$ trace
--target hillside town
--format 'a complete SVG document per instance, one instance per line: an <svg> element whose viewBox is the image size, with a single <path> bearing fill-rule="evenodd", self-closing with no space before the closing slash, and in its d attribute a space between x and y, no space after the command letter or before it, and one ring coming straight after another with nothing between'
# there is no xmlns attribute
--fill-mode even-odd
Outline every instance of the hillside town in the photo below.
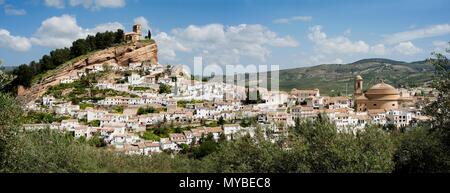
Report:
<svg viewBox="0 0 450 193"><path fill-rule="evenodd" d="M27 111L49 113L62 119L49 123L26 123L25 128L30 130L48 128L72 133L75 138L89 139L95 137L101 138L108 146L119 152L129 154L150 155L166 151L173 152L181 151L184 146L197 146L202 138L209 137L216 141L223 140L232 140L242 136L255 136L257 132L261 132L265 138L275 142L287 136L291 127L295 126L297 121L314 120L321 116L326 116L335 123L339 132L355 133L372 124L392 129L403 129L429 118L421 114L423 106L436 99L433 89L422 87L397 89L381 80L376 84L364 89L362 75L355 75L353 95L346 96L323 96L318 89L293 89L289 92L273 91L258 87L252 90L257 90L258 100L249 104L248 97L250 89L242 86L195 79L180 66L174 65L163 65L151 61L133 62L123 65L109 61L102 64L91 65L78 69L58 78L58 83L52 87L41 97L26 104ZM89 93L75 92L79 83L94 76L94 81L89 82L90 88ZM138 41L141 27L135 25L134 32L127 34L126 38L132 43ZM92 95L93 89L98 93L115 93L102 97L76 97L80 95Z"/></svg>

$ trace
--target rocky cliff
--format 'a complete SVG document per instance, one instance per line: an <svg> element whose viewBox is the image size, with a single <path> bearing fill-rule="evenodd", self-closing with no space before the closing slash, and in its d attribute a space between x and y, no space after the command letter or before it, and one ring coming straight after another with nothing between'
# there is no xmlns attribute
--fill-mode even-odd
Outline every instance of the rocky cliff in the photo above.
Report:
<svg viewBox="0 0 450 193"><path fill-rule="evenodd" d="M148 41L142 42L117 46L91 53L73 60L61 65L57 69L47 72L28 89L21 89L17 96L25 103L32 101L43 95L49 87L59 84L62 79L68 76L75 71L82 71L90 66L101 65L107 63L115 63L121 66L127 66L131 63L135 63L149 61L153 65L158 65L158 58L157 54L158 50L156 42L152 41Z"/></svg>

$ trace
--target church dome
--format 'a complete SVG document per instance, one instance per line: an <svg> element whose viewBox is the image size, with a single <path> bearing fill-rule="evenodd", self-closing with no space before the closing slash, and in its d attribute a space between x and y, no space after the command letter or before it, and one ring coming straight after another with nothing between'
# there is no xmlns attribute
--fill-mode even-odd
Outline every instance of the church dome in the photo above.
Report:
<svg viewBox="0 0 450 193"><path fill-rule="evenodd" d="M398 100L400 97L399 92L392 86L383 82L380 83L375 85L365 92L365 96L369 99L388 100Z"/></svg>

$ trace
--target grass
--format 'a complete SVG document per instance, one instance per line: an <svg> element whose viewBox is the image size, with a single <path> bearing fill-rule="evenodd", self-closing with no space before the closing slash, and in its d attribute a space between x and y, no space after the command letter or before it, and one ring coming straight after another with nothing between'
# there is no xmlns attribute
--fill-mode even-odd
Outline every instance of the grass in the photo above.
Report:
<svg viewBox="0 0 450 193"><path fill-rule="evenodd" d="M146 140L159 141L160 139L160 137L158 135L154 134L152 130L148 130L144 132L141 136L141 138L145 139Z"/></svg>
<svg viewBox="0 0 450 193"><path fill-rule="evenodd" d="M129 86L129 89L135 91L142 91L153 90L149 87L137 87Z"/></svg>
<svg viewBox="0 0 450 193"><path fill-rule="evenodd" d="M39 112L30 111L24 118L24 123L29 124L49 124L55 122L61 122L62 120L66 120L71 118L68 116L62 116L49 113Z"/></svg>
<svg viewBox="0 0 450 193"><path fill-rule="evenodd" d="M188 101L184 100L180 100L178 101L177 102L177 107L186 108L186 105L190 103L193 104L203 103L205 101L201 100L194 100Z"/></svg>
<svg viewBox="0 0 450 193"><path fill-rule="evenodd" d="M92 107L92 109L95 105L94 104L86 103L80 103L79 105L81 110L84 110L88 107Z"/></svg>
<svg viewBox="0 0 450 193"><path fill-rule="evenodd" d="M117 113L122 114L124 110L124 107L122 106L114 106L112 110L113 113Z"/></svg>

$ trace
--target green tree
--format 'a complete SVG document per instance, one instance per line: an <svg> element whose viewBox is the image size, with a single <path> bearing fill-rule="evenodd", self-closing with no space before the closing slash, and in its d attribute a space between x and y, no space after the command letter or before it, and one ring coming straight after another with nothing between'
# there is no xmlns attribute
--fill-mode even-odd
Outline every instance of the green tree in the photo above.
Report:
<svg viewBox="0 0 450 193"><path fill-rule="evenodd" d="M212 170L221 173L237 172L242 173L257 173L276 172L280 172L278 165L287 164L285 163L280 163L284 154L284 152L277 145L267 141L256 143L248 136L246 136L234 141L226 142L219 146L218 151L212 153L210 156L206 157L207 163L211 163L210 168Z"/></svg>
<svg viewBox="0 0 450 193"><path fill-rule="evenodd" d="M159 111L160 110L153 108L155 107L140 107L137 112L137 115L140 115L152 113L158 113Z"/></svg>
<svg viewBox="0 0 450 193"><path fill-rule="evenodd" d="M12 75L8 73L6 73L3 71L2 62L0 59L0 90L1 90L7 85L13 81L15 77Z"/></svg>
<svg viewBox="0 0 450 193"><path fill-rule="evenodd" d="M95 147L105 147L107 145L103 138L101 137L99 133L96 133L95 135L91 137L88 141L89 144Z"/></svg>
<svg viewBox="0 0 450 193"><path fill-rule="evenodd" d="M122 106L114 106L112 110L113 113L117 113L122 114L124 110L124 107Z"/></svg>
<svg viewBox="0 0 450 193"><path fill-rule="evenodd" d="M448 58L444 54L438 53L433 53L434 58L428 59L429 63L433 64L435 68L435 77L433 81L432 85L438 92L437 100L435 101L425 108L425 113L433 117L431 123L432 129L435 130L443 135L444 144L445 144L450 148L450 91L450 63ZM450 54L450 49L447 49L446 52Z"/></svg>
<svg viewBox="0 0 450 193"><path fill-rule="evenodd" d="M17 85L21 85L25 87L30 87L31 85L31 81L33 77L33 72L31 68L28 65L24 64L22 65L21 65L16 69L13 72L13 74L17 77L14 81Z"/></svg>
<svg viewBox="0 0 450 193"><path fill-rule="evenodd" d="M394 171L403 173L432 172L450 172L450 99L449 95L450 85L450 64L448 59L445 55L438 53L433 53L433 57L427 61L435 66L435 74L432 86L438 91L437 100L426 106L424 112L431 117L431 121L422 125L421 127L406 132L404 137L400 139L399 147L395 157L396 166ZM447 53L450 53L450 49L446 49Z"/></svg>
<svg viewBox="0 0 450 193"><path fill-rule="evenodd" d="M392 171L394 164L392 160L395 150L395 144L388 133L385 132L378 127L368 127L362 132L353 133L353 132L348 133L344 132L339 133L336 125L325 116L321 115L316 121L302 121L297 129L295 129L293 138L297 138L306 145L307 149L305 158L310 172L388 172Z"/></svg>
<svg viewBox="0 0 450 193"><path fill-rule="evenodd" d="M164 84L160 84L159 87L159 94L165 94L163 93L167 94L170 94L172 91L172 89L170 85Z"/></svg>
<svg viewBox="0 0 450 193"><path fill-rule="evenodd" d="M449 172L450 167L450 163L447 159L448 155L441 140L441 136L436 135L436 133L432 132L428 129L419 127L420 128L415 128L405 133L400 139L399 146L394 158L395 164L395 168L394 172L401 173L424 173L445 172Z"/></svg>
<svg viewBox="0 0 450 193"><path fill-rule="evenodd" d="M148 33L146 38L148 39L152 39L152 35L150 30L148 30Z"/></svg>
<svg viewBox="0 0 450 193"><path fill-rule="evenodd" d="M198 159L200 159L214 152L218 149L218 145L212 138L212 137L201 138L200 146L192 148L192 154L193 158Z"/></svg>
<svg viewBox="0 0 450 193"><path fill-rule="evenodd" d="M100 121L98 120L95 120L91 121L88 123L87 124L92 127L100 127Z"/></svg>
<svg viewBox="0 0 450 193"><path fill-rule="evenodd" d="M118 29L115 35L115 39L114 43L118 44L124 42L124 31L122 29Z"/></svg>
<svg viewBox="0 0 450 193"><path fill-rule="evenodd" d="M224 120L223 116L220 116L219 121L218 119L218 124L222 126L225 124L225 120Z"/></svg>
<svg viewBox="0 0 450 193"><path fill-rule="evenodd" d="M70 49L72 57L72 58L83 55L89 52L89 50L85 39L79 39L72 43L72 47Z"/></svg>
<svg viewBox="0 0 450 193"><path fill-rule="evenodd" d="M11 157L13 152L16 148L12 143L16 138L17 133L21 125L22 121L22 110L15 100L11 95L2 93L0 91L0 167L0 172L4 170L7 164L12 164L8 162L15 158Z"/></svg>

